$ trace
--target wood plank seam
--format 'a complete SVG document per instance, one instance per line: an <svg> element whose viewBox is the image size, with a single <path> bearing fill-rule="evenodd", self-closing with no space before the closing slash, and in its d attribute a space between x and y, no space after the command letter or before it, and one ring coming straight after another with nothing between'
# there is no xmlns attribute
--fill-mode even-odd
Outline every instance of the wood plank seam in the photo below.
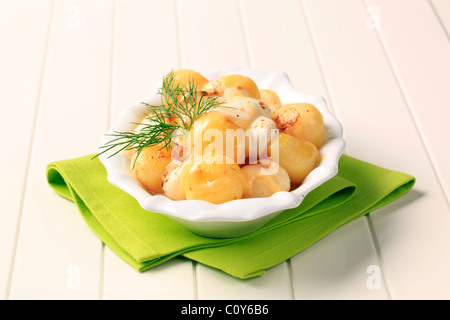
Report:
<svg viewBox="0 0 450 320"><path fill-rule="evenodd" d="M117 16L116 18L117 10L116 11L117 4L117 0L112 0L111 25L111 47L110 68L109 91L108 104L106 122L107 128L109 129L113 120L112 117L112 104L114 100L114 80L116 76L115 63L115 51L117 27ZM102 241L101 252L99 282L99 300L103 300L104 298L105 265L106 264L105 257L105 245Z"/></svg>
<svg viewBox="0 0 450 320"><path fill-rule="evenodd" d="M20 202L14 242L11 259L7 285L6 288L5 300L9 300L16 254L17 246L19 239L20 230L26 194L26 191L29 179L29 172L31 164L32 153L34 140L41 101L43 84L44 80L48 54L48 50L50 43L51 32L53 28L55 11L55 0L52 0L49 18L49 23L46 36L45 44L38 90L32 126L31 135L29 143L28 154L26 165L21 197L20 198Z"/></svg>
<svg viewBox="0 0 450 320"><path fill-rule="evenodd" d="M198 287L197 270L197 263L196 261L192 261L192 273L193 277L192 281L193 285L193 296L194 294L193 300L199 300L198 293Z"/></svg>
<svg viewBox="0 0 450 320"><path fill-rule="evenodd" d="M437 10L435 6L432 2L431 0L427 0L435 16L443 30L449 41L450 41L450 35L444 23L441 18L441 16L439 15Z"/></svg>
<svg viewBox="0 0 450 320"><path fill-rule="evenodd" d="M100 255L101 255L100 259L100 263L99 282L99 300L103 300L104 292L104 283L105 265L105 245L102 241Z"/></svg>
<svg viewBox="0 0 450 320"><path fill-rule="evenodd" d="M370 214L370 213L365 215L365 216L367 220L371 236L373 240L373 242L377 256L378 262L380 269L382 272L382 276L381 278L386 289L386 292L389 300L393 300L391 292L392 292L390 285L387 280L385 274L384 270L386 270L386 269L383 257L379 243L373 223Z"/></svg>
<svg viewBox="0 0 450 320"><path fill-rule="evenodd" d="M307 7L303 0L299 0L304 16L306 24L312 43L321 74L324 81L324 85L328 96L330 100L329 106L334 114L339 119L339 114L335 107L335 99L330 84L330 80L327 76L325 71L324 62L320 52L317 39L315 34L313 28L310 16L309 16ZM383 280L385 284L387 294L389 298L392 297L389 284L387 282L385 266L382 262L383 261L379 244L374 232L370 232L370 237L372 241L373 246L377 249L376 251L377 259L380 264L380 268ZM369 217L369 215L365 215L363 218L365 219L371 231L374 231L374 227L372 221ZM345 131L344 136L345 138Z"/></svg>
<svg viewBox="0 0 450 320"><path fill-rule="evenodd" d="M174 3L175 9L175 15L177 40L178 52L178 63L180 68L182 68L183 67L185 63L183 59L183 47L182 49L183 37L181 16L181 9L180 0L175 0L175 5Z"/></svg>
<svg viewBox="0 0 450 320"><path fill-rule="evenodd" d="M295 294L294 283L294 276L292 264L291 259L288 259L286 262L288 270L289 277L290 281L289 280L290 289L290 293L292 300L296 300Z"/></svg>
<svg viewBox="0 0 450 320"><path fill-rule="evenodd" d="M180 0L175 0L174 7L175 20L176 26L175 25L176 33L176 37L177 37L176 41L178 53L178 65L179 67L183 66L182 55L182 39L181 18L181 12L180 14L181 7L179 1Z"/></svg>
<svg viewBox="0 0 450 320"><path fill-rule="evenodd" d="M247 63L250 68L254 68L255 64L254 63L253 57L253 53L250 42L250 36L248 28L248 23L245 18L244 10L244 6L241 0L238 1L239 13L239 18L241 25L243 36L243 38L246 50Z"/></svg>
<svg viewBox="0 0 450 320"><path fill-rule="evenodd" d="M418 117L413 106L413 104L410 99L406 88L395 65L395 61L390 52L389 47L380 29L376 28L374 30L381 47L385 55L393 75L405 104L410 115L413 123L418 133L420 140L430 164L439 184L440 189L446 200L448 208L450 209L450 195L446 191L441 176L440 170L426 141L426 137L425 136L418 120ZM367 7L370 5L368 0L362 0L364 5Z"/></svg>
<svg viewBox="0 0 450 320"><path fill-rule="evenodd" d="M303 15L305 20L308 33L311 40L312 45L314 53L316 57L321 75L327 95L330 101L327 102L327 106L331 109L332 113L339 119L340 119L338 112L334 107L335 101L334 95L330 86L330 81L325 72L323 59L320 52L317 39L312 27L311 19L309 15L305 4L303 0L299 0L300 5L302 9Z"/></svg>

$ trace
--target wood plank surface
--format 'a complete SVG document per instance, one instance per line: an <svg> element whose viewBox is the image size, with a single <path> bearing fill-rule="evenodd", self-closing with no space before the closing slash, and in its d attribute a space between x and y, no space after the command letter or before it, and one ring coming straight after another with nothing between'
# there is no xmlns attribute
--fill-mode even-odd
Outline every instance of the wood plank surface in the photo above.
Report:
<svg viewBox="0 0 450 320"><path fill-rule="evenodd" d="M447 124L450 117L450 90L448 90L450 82L450 43L428 2L423 0L395 1L369 0L367 5L378 7L380 14L380 27L378 31L379 35L409 108L444 190L450 204L450 148L446 147L450 133L450 128Z"/></svg>
<svg viewBox="0 0 450 320"><path fill-rule="evenodd" d="M14 254L17 228L21 215L23 200L23 190L27 176L29 161L29 154L36 112L38 105L40 88L48 36L48 32L52 7L52 1L43 1L39 2L22 0L12 2L0 1L0 37L2 45L0 64L0 90L1 102L0 133L2 137L10 137L3 140L4 150L10 150L0 158L0 175L4 183L0 183L0 194L2 194L2 221L0 225L0 297L4 298L7 294L12 258ZM29 21L25 25L23 21Z"/></svg>
<svg viewBox="0 0 450 320"><path fill-rule="evenodd" d="M90 154L96 149L99 142L92 137L99 137L106 129L109 92L112 17L111 12L111 2L106 0L92 2L87 0L73 1L66 0L56 2L50 35L47 60L44 71L41 97L31 153L31 163L26 185L24 202L9 295L10 299L99 299L101 263L101 242L83 221L74 204L56 195L46 182L45 171L47 164L53 161Z"/></svg>
<svg viewBox="0 0 450 320"><path fill-rule="evenodd" d="M447 231L450 225L450 214L447 202L413 119L401 88L398 84L395 72L390 65L384 49L377 36L376 29L367 27L368 12L364 2L349 0L336 2L324 0L304 2L318 46L329 83L332 99L345 129L349 154L378 165L412 174L418 179L413 192L399 200L371 214L371 219L381 251L384 274L393 299L446 297L449 293L447 289L450 278L444 270L450 268L450 238ZM434 251L438 243L440 248Z"/></svg>

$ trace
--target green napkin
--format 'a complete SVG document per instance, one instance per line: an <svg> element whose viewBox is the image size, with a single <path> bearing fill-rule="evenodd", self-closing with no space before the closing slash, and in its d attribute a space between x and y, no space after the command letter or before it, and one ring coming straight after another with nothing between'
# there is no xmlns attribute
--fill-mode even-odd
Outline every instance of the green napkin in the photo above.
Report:
<svg viewBox="0 0 450 320"><path fill-rule="evenodd" d="M221 270L239 278L249 278L263 274L265 270L276 265L298 253L340 226L398 198L411 189L415 182L415 178L407 174L382 168L342 154L339 164L339 171L336 176L308 194L299 207L285 211L260 229L250 234L230 239L218 239L205 237L194 234L176 222L161 214L145 211L131 196L108 182L106 178L106 170L97 158L92 160L92 155L83 157L50 163L47 168L47 178L50 185L58 194L74 202L88 225L106 245L138 271L143 271L179 255L189 258Z"/></svg>

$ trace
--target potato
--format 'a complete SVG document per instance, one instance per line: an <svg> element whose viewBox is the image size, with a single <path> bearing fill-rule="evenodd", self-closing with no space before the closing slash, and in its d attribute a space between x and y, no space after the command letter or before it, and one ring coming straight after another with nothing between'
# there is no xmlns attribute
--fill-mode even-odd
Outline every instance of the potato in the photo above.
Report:
<svg viewBox="0 0 450 320"><path fill-rule="evenodd" d="M271 119L264 116L260 116L253 121L250 127L249 134L250 139L249 144L249 158L250 163L253 163L260 157L267 153L267 146L273 137L275 137L279 130L277 128L275 122ZM256 152L256 159L255 160L255 154Z"/></svg>
<svg viewBox="0 0 450 320"><path fill-rule="evenodd" d="M305 103L295 103L293 104L288 104L281 107L274 115L274 119L281 132L291 135L302 141L308 141L314 144L318 149L323 145L325 137L325 128L323 116L317 108L311 104Z"/></svg>
<svg viewBox="0 0 450 320"><path fill-rule="evenodd" d="M132 158L130 163L131 169L140 183L152 194L160 194L164 193L161 182L162 174L166 167L171 161L171 150L167 150L164 146L160 145L153 146L144 148L138 157L136 152Z"/></svg>
<svg viewBox="0 0 450 320"><path fill-rule="evenodd" d="M277 161L281 167L283 167L287 172L293 184L300 184L305 178L319 163L319 153L317 147L313 144L307 141L302 141L290 135L281 132L277 137L273 138L269 145L269 156L272 161Z"/></svg>
<svg viewBox="0 0 450 320"><path fill-rule="evenodd" d="M231 158L237 163L242 163L245 161L247 140L245 137L245 133L240 126L237 125L226 115L216 111L212 111L205 114L195 122L190 134L190 149L189 154L196 156L212 152L218 155L226 155ZM239 138L233 138L233 133L235 133Z"/></svg>
<svg viewBox="0 0 450 320"><path fill-rule="evenodd" d="M267 104L273 113L275 113L282 105L282 103L278 95L278 94L271 90L267 89L260 89L260 100Z"/></svg>
<svg viewBox="0 0 450 320"><path fill-rule="evenodd" d="M186 200L202 200L217 204L242 198L244 188L245 178L239 166L236 163L226 164L231 161L225 157L208 155L204 155L199 159L190 159L188 164L183 168L181 178L182 188L185 193Z"/></svg>
<svg viewBox="0 0 450 320"><path fill-rule="evenodd" d="M188 88L190 82L196 85L199 90L209 82L209 80L207 79L202 75L198 72L188 69L180 69L173 72L174 82L174 84L179 86L181 88L186 87Z"/></svg>
<svg viewBox="0 0 450 320"><path fill-rule="evenodd" d="M205 86L203 89L207 92L211 93L215 93L221 96L229 97L244 96L251 97L256 99L260 99L260 95L259 90L255 82L250 78L242 75L236 74L220 76L218 79L207 84Z"/></svg>
<svg viewBox="0 0 450 320"><path fill-rule="evenodd" d="M274 162L270 162L265 164L252 164L242 167L242 171L246 178L246 183L244 186L244 191L243 198L268 197L279 191L290 191L290 179L286 170Z"/></svg>
<svg viewBox="0 0 450 320"><path fill-rule="evenodd" d="M172 72L173 79L173 83L171 85L172 89L175 89L177 87L181 89L188 90L192 86L197 89L198 93L204 85L210 81L204 77L204 76L197 72L189 69L180 69ZM163 87L162 91L163 95L162 97L165 105L173 104L173 98L166 98L167 91ZM183 95L179 94L177 97L177 101L183 102ZM172 119L176 122L180 121L177 119Z"/></svg>

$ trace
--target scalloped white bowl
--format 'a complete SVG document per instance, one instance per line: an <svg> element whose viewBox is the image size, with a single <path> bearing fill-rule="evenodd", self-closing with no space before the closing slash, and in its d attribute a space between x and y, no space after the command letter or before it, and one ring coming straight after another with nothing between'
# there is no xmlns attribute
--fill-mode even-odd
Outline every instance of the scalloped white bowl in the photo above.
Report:
<svg viewBox="0 0 450 320"><path fill-rule="evenodd" d="M110 153L105 153L100 156L100 160L106 168L108 181L129 194L135 198L143 209L165 215L181 224L193 232L197 234L209 237L224 238L240 236L257 230L284 210L299 206L306 195L311 191L336 175L338 168L338 161L345 147L345 142L342 136L342 127L340 123L330 112L325 101L321 96L306 94L294 89L286 73L274 72L266 72L249 69L230 69L200 72L208 79L213 80L225 74L241 74L252 78L261 89L270 89L276 92L283 103L307 102L315 105L323 115L325 125L328 131L329 140L319 151L321 160L318 166L310 173L299 187L289 192L280 191L267 198L254 198L234 200L221 204L214 204L199 200L186 200L174 201L163 195L151 195L130 172L130 159L124 155L118 154L109 158ZM130 131L136 126L131 123L140 121L146 106L140 103L132 106L125 107L108 132L103 136L102 145L112 139L108 134L114 131ZM156 93L161 83L157 83L152 93L144 102L155 104L160 103L160 96Z"/></svg>

